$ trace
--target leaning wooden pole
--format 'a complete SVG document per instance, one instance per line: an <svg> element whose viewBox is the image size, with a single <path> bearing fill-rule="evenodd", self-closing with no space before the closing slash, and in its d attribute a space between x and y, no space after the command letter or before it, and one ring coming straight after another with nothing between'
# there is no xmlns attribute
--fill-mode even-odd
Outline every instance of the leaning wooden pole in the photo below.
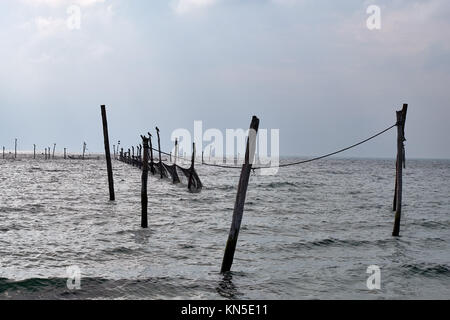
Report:
<svg viewBox="0 0 450 320"><path fill-rule="evenodd" d="M105 105L101 105L101 111L103 127L104 141L105 149L105 153L107 166L108 180L109 188L110 200L113 201L115 200L114 185L113 180L113 176L111 160L109 141L108 130L107 121L106 110Z"/></svg>
<svg viewBox="0 0 450 320"><path fill-rule="evenodd" d="M404 141L406 140L404 136L404 130L408 105L404 103L402 111L396 111L397 121L397 149L396 182L396 211L395 216L394 227L392 235L395 236L399 236L400 228L401 213L402 199L402 173L404 158Z"/></svg>
<svg viewBox="0 0 450 320"><path fill-rule="evenodd" d="M161 157L161 154L160 139L159 129L160 128L156 127L158 143L159 160L159 168L161 180L163 177L163 169Z"/></svg>
<svg viewBox="0 0 450 320"><path fill-rule="evenodd" d="M246 148L245 161L242 167L238 188L233 214L231 226L225 250L221 269L221 273L230 271L233 262L237 241L242 220L246 195L250 175L256 147L256 137L259 126L259 119L255 116L253 116L250 126L249 134Z"/></svg>
<svg viewBox="0 0 450 320"><path fill-rule="evenodd" d="M141 205L142 209L141 214L141 228L148 228L148 214L147 216L148 202L147 186L148 178L148 162L149 140L146 136L142 136L142 143L144 150L142 166L142 174L141 201Z"/></svg>

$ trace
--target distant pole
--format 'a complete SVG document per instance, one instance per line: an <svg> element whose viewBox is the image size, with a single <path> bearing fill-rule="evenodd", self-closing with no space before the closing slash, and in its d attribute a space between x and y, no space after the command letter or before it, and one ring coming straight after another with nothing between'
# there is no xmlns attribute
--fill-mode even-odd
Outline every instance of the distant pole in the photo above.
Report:
<svg viewBox="0 0 450 320"><path fill-rule="evenodd" d="M109 141L108 130L106 111L105 105L101 105L101 111L103 127L104 141L105 149L105 153L107 166L108 178L110 201L114 201L115 199L114 187L113 178L113 174L111 160Z"/></svg>
<svg viewBox="0 0 450 320"><path fill-rule="evenodd" d="M36 159L36 146L37 145L33 144L34 149L33 154L33 159Z"/></svg>
<svg viewBox="0 0 450 320"><path fill-rule="evenodd" d="M50 157L50 152L51 148L49 146L48 148L48 160L50 160L51 156Z"/></svg>
<svg viewBox="0 0 450 320"><path fill-rule="evenodd" d="M54 143L53 152L52 159L56 158L55 157L55 153L56 143Z"/></svg>
<svg viewBox="0 0 450 320"><path fill-rule="evenodd" d="M86 145L86 142L83 142L83 147L82 158L84 161L85 157Z"/></svg>
<svg viewBox="0 0 450 320"><path fill-rule="evenodd" d="M232 222L226 246L221 269L221 273L230 271L233 261L238 237L243 214L246 195L249 180L256 146L256 137L259 126L259 119L255 116L253 116L250 126L249 135L247 141L245 161L242 167L238 188L233 214Z"/></svg>
<svg viewBox="0 0 450 320"><path fill-rule="evenodd" d="M178 140L176 137L175 142L175 151L174 160L174 164L176 165L178 154Z"/></svg>
<svg viewBox="0 0 450 320"><path fill-rule="evenodd" d="M404 132L407 110L408 105L404 103L402 110L396 112L397 120L397 158L396 191L396 209L394 227L392 235L395 236L399 236L401 215L402 195L402 171L404 163L404 141L406 141L404 136Z"/></svg>
<svg viewBox="0 0 450 320"><path fill-rule="evenodd" d="M193 174L194 170L195 156L195 141L193 144L192 156L191 161L190 172L188 184L188 188L189 190L191 189Z"/></svg>
<svg viewBox="0 0 450 320"><path fill-rule="evenodd" d="M47 160L47 148L45 148L44 151L44 160Z"/></svg>
<svg viewBox="0 0 450 320"><path fill-rule="evenodd" d="M116 159L116 149L114 144L113 147L113 159Z"/></svg>
<svg viewBox="0 0 450 320"><path fill-rule="evenodd" d="M66 150L68 149L64 148L64 159L66 159Z"/></svg>
<svg viewBox="0 0 450 320"><path fill-rule="evenodd" d="M146 136L142 136L142 143L144 150L142 169L142 179L141 196L141 205L142 209L141 214L141 228L148 228L148 214L147 216L148 202L147 186L148 178L148 158L149 144L149 140Z"/></svg>
<svg viewBox="0 0 450 320"><path fill-rule="evenodd" d="M5 148L3 145L3 156L2 156L4 160L5 158Z"/></svg>
<svg viewBox="0 0 450 320"><path fill-rule="evenodd" d="M159 161L160 177L163 178L162 164L161 155L160 138L159 129L160 128L156 127L158 142Z"/></svg>
<svg viewBox="0 0 450 320"><path fill-rule="evenodd" d="M17 156L17 137L15 140L15 153L14 158L18 157Z"/></svg>
<svg viewBox="0 0 450 320"><path fill-rule="evenodd" d="M204 164L204 151L202 151L202 164Z"/></svg>
<svg viewBox="0 0 450 320"><path fill-rule="evenodd" d="M150 171L152 174L153 176L155 173L154 164L153 153L152 138L151 140L152 136L149 131L148 133L149 135L149 141L150 157Z"/></svg>

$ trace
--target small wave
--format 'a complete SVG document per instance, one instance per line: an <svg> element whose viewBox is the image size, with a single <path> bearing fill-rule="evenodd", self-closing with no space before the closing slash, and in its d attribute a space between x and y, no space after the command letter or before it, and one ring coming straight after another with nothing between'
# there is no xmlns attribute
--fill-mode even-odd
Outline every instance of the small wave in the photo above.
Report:
<svg viewBox="0 0 450 320"><path fill-rule="evenodd" d="M437 277L446 276L450 277L450 268L448 265L444 264L421 263L420 263L416 264L405 264L401 266L405 271L406 273L419 274L424 276L433 277Z"/></svg>
<svg viewBox="0 0 450 320"><path fill-rule="evenodd" d="M447 223L440 222L436 221L421 221L417 222L414 222L411 224L416 225L432 229L447 229L449 224Z"/></svg>
<svg viewBox="0 0 450 320"><path fill-rule="evenodd" d="M325 239L315 240L313 241L301 242L289 244L288 247L294 249L305 248L312 249L318 247L330 247L334 246L339 247L354 247L371 245L376 246L381 246L386 244L387 240L381 240L371 241L363 240L343 239L327 238Z"/></svg>
<svg viewBox="0 0 450 320"><path fill-rule="evenodd" d="M130 248L124 247L118 247L116 248L101 250L105 253L110 254L115 254L119 253L124 254L132 254L136 251L135 250Z"/></svg>
<svg viewBox="0 0 450 320"><path fill-rule="evenodd" d="M272 182L264 184L258 185L261 187L266 188L275 189L283 187L297 187L297 184L295 183L290 182L286 181L282 181L280 182Z"/></svg>

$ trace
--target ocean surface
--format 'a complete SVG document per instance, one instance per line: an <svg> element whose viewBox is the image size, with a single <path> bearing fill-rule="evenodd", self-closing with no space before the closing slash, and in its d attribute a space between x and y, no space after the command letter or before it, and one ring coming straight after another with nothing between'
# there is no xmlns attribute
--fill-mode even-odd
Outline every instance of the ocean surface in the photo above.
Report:
<svg viewBox="0 0 450 320"><path fill-rule="evenodd" d="M116 202L109 201L105 160L0 160L0 299L449 299L450 292L450 160L407 160L403 178L403 208L400 237L391 237L395 215L392 210L395 170L395 160L355 159L328 159L281 169L274 177L252 174L232 272L224 276L219 273L230 225L240 171L197 165L197 171L204 185L201 193L188 193L186 184L174 185L169 181L149 176L149 229L140 229L140 204L141 170L117 161L113 161ZM370 274L365 272L371 264L380 267L381 286L380 290L369 290L366 283ZM72 265L80 271L80 289L69 290L67 269Z"/></svg>

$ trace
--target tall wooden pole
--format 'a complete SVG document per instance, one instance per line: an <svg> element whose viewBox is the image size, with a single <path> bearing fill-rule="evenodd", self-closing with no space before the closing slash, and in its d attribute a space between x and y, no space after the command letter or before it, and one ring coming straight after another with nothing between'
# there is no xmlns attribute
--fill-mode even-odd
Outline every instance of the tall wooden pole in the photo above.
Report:
<svg viewBox="0 0 450 320"><path fill-rule="evenodd" d="M109 188L110 200L113 201L115 200L114 185L113 180L113 176L111 160L109 141L108 130L107 121L106 110L105 105L101 105L101 111L103 126L104 141L105 149L105 153L107 165L108 179Z"/></svg>
<svg viewBox="0 0 450 320"><path fill-rule="evenodd" d="M33 144L34 149L33 154L33 159L36 159L36 146L37 145Z"/></svg>
<svg viewBox="0 0 450 320"><path fill-rule="evenodd" d="M398 174L398 156L397 154L396 163L396 168L395 185L394 195L393 204L393 210L395 213L397 206L397 192Z"/></svg>
<svg viewBox="0 0 450 320"><path fill-rule="evenodd" d="M233 262L237 241L242 220L246 195L250 175L256 147L256 137L259 126L259 119L255 116L253 116L250 126L249 134L246 148L245 161L242 167L238 188L229 235L226 246L221 269L221 273L230 271Z"/></svg>
<svg viewBox="0 0 450 320"><path fill-rule="evenodd" d="M17 156L17 137L15 140L15 153L14 158L18 157Z"/></svg>
<svg viewBox="0 0 450 320"><path fill-rule="evenodd" d="M68 149L64 148L64 159L66 159L66 150Z"/></svg>
<svg viewBox="0 0 450 320"><path fill-rule="evenodd" d="M160 138L159 129L160 128L156 127L158 142L159 161L159 165L160 177L163 178L162 164L161 155Z"/></svg>
<svg viewBox="0 0 450 320"><path fill-rule="evenodd" d="M407 110L408 105L404 103L402 110L396 112L397 120L397 166L396 185L396 211L395 216L394 227L392 235L395 236L399 236L401 215L402 197L402 173L404 157L404 141L406 141L404 136L404 132Z"/></svg>
<svg viewBox="0 0 450 320"><path fill-rule="evenodd" d="M149 144L149 140L146 136L142 136L142 143L144 150L142 168L142 172L141 203L142 210L141 215L141 228L148 228L148 217L147 213L148 205L147 184L148 180L148 158Z"/></svg>
<svg viewBox="0 0 450 320"><path fill-rule="evenodd" d="M85 158L86 144L87 143L83 142L83 149L82 158L84 161Z"/></svg>

